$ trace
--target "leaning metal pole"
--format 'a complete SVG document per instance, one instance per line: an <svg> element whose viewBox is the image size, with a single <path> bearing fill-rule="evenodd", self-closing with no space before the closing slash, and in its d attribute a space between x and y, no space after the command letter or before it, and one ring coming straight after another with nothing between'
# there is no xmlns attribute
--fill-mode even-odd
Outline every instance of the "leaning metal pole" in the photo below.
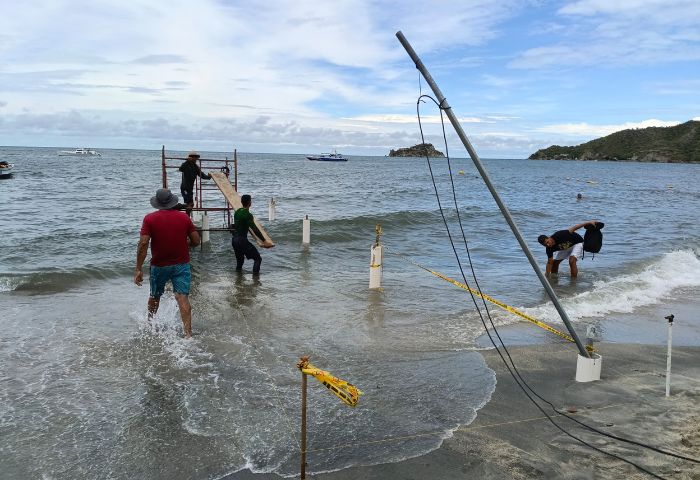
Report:
<svg viewBox="0 0 700 480"><path fill-rule="evenodd" d="M568 330L575 341L581 355L587 358L591 358L574 330L568 317L551 286L541 271L507 208L492 184L487 173L482 165L478 156L444 96L426 68L401 31L397 31L396 36L409 55L436 96L441 107L445 112L455 130L468 152L474 164L481 175L485 183L506 220L539 279L550 298Z"/></svg>

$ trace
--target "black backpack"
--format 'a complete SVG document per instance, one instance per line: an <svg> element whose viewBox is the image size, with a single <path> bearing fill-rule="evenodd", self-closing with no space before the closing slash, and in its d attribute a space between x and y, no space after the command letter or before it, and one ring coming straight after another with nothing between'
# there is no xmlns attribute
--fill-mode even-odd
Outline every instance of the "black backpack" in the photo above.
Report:
<svg viewBox="0 0 700 480"><path fill-rule="evenodd" d="M584 235L583 249L585 253L586 252L592 253L594 254L599 252L602 248L603 236L601 231L605 224L601 222L596 222L595 225L586 224L584 227L586 231Z"/></svg>

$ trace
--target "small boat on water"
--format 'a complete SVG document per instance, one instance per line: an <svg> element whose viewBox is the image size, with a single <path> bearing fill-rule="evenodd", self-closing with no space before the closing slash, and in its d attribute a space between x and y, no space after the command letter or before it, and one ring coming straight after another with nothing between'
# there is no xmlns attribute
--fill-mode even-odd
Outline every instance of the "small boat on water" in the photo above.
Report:
<svg viewBox="0 0 700 480"><path fill-rule="evenodd" d="M347 158L340 154L335 151L331 153L323 153L319 155L313 156L307 156L306 158L310 160L319 161L347 161Z"/></svg>
<svg viewBox="0 0 700 480"><path fill-rule="evenodd" d="M15 165L6 161L0 161L0 178L9 178L12 174L13 169Z"/></svg>
<svg viewBox="0 0 700 480"><path fill-rule="evenodd" d="M68 150L64 151L59 151L58 155L61 156L101 156L100 152L87 148L76 148L75 150L69 151Z"/></svg>

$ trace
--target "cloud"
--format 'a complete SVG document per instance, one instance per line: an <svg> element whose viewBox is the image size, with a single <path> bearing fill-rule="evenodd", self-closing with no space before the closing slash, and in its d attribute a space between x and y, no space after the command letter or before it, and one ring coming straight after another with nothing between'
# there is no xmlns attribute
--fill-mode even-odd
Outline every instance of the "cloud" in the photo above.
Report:
<svg viewBox="0 0 700 480"><path fill-rule="evenodd" d="M315 150L333 145L380 154L418 141L415 111L417 72L393 33L401 29L444 88L455 111L469 112L459 120L467 126L477 145L500 152L529 151L534 137L548 131L556 139L608 131L624 112L637 118L697 115L697 77L690 62L684 70L671 63L700 59L699 4L696 0L628 1L562 0L557 11L541 0L469 0L439 3L439 22L435 4L416 0L340 0L333 2L302 0L173 1L141 0L134 2L71 0L36 0L30 4L5 2L2 18L9 18L0 34L0 92L6 92L0 133L5 144L49 138L85 138L92 145L110 145L110 138L125 146L133 139L143 145L188 141L230 146L232 142L245 151ZM599 72L614 66L621 82L631 83L622 96ZM675 67L669 76L637 75L624 66L651 64L660 75ZM421 119L435 129L439 118L433 105ZM551 70L577 68L577 75L551 76ZM524 74L507 68L534 69Z"/></svg>
<svg viewBox="0 0 700 480"><path fill-rule="evenodd" d="M39 0L39 9L10 3L4 13L9 18L18 19L19 24L4 33L14 40L6 50L13 69L57 70L56 65L86 71L79 79L89 84L128 84L138 88L153 88L156 81L166 80L187 84L197 105L205 105L213 100L236 96L234 104L275 104L282 110L309 111L308 104L318 98L341 97L357 102L386 98L390 84L378 89L377 79L397 78L396 61L402 69L410 63L392 33L403 27L407 36L426 50L461 44L478 45L497 35L497 24L515 14L523 0L470 0L442 7L447 18L439 22L426 22L434 13L432 6L420 1L343 1L319 3L312 1L273 0L262 5L255 1L240 1L232 5L213 0L203 0L194 4L182 1L164 3L156 1L91 3L83 0ZM69 108L71 100L57 98L57 103ZM85 60L102 58L99 65ZM463 55L462 61L473 63L473 59ZM122 104L128 97L119 97ZM209 114L200 106L200 113ZM324 108L321 103L312 108Z"/></svg>
<svg viewBox="0 0 700 480"><path fill-rule="evenodd" d="M628 129L634 129L652 127L669 127L682 123L678 121L664 121L656 119L649 119L639 122L627 122L622 124L612 125L591 125L587 123L576 123L549 125L537 128L538 132L555 133L561 135L591 138L596 138L606 136L616 132Z"/></svg>
<svg viewBox="0 0 700 480"><path fill-rule="evenodd" d="M567 27L554 37L554 43L526 49L508 65L514 68L531 69L597 65L616 67L631 65L644 65L677 62L690 62L700 60L700 35L697 30L700 23L700 3L695 0L622 0L618 1L590 0L568 2L558 10L560 23Z"/></svg>
<svg viewBox="0 0 700 480"><path fill-rule="evenodd" d="M292 120L281 122L267 116L258 116L249 120L230 118L201 119L189 117L176 121L162 117L150 119L120 119L118 115L111 119L99 114L87 114L75 111L53 114L35 114L29 113L0 117L0 129L4 135L21 135L28 136L53 135L68 138L75 137L87 137L95 139L103 139L113 137L129 138L140 144L149 143L155 144L188 141L208 144L229 146L233 139L243 138L240 148L257 148L249 151L275 151L275 145L314 145L320 147L331 145L352 145L362 148L369 147L394 148L405 143L415 132L391 131L353 130L325 127L311 127ZM98 146L98 140L91 143Z"/></svg>
<svg viewBox="0 0 700 480"><path fill-rule="evenodd" d="M674 18L687 17L687 12L689 7L691 10L698 5L694 0L621 0L611 2L604 0L578 0L568 3L559 9L559 13L565 15L576 15L591 16L603 14L612 15L623 15L644 17L648 16L652 13L663 12L663 17L670 17ZM669 9L674 11L668 12L664 12Z"/></svg>
<svg viewBox="0 0 700 480"><path fill-rule="evenodd" d="M185 64L190 62L186 58L180 55L173 55L163 54L157 55L148 55L135 59L130 63L151 65L172 64Z"/></svg>
<svg viewBox="0 0 700 480"><path fill-rule="evenodd" d="M679 80L666 82L654 82L649 86L650 90L659 95L696 95L700 88L700 79L683 79Z"/></svg>
<svg viewBox="0 0 700 480"><path fill-rule="evenodd" d="M418 120L416 115L396 114L370 114L347 118L349 119L363 122L374 123L386 123L409 124L417 124ZM494 120L485 119L473 117L462 117L457 120L463 123L494 123ZM426 123L437 124L441 123L441 119L439 115L421 115L421 122ZM446 117L442 117L446 124L450 122Z"/></svg>

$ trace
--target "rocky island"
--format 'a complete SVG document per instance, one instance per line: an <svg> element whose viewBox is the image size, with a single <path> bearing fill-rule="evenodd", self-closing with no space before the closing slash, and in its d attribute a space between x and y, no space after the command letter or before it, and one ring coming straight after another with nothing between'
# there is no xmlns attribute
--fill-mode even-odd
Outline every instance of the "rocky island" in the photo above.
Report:
<svg viewBox="0 0 700 480"><path fill-rule="evenodd" d="M555 145L538 151L531 155L528 159L561 160L600 160L654 162L665 163L700 163L700 121L689 121L673 127L651 127L640 129L628 129L576 146L561 146Z"/></svg>
<svg viewBox="0 0 700 480"><path fill-rule="evenodd" d="M406 148L401 148L396 150L392 149L390 150L389 157L426 157L424 156L433 157L444 157L444 153L437 151L431 143L422 143L424 144L419 144Z"/></svg>

